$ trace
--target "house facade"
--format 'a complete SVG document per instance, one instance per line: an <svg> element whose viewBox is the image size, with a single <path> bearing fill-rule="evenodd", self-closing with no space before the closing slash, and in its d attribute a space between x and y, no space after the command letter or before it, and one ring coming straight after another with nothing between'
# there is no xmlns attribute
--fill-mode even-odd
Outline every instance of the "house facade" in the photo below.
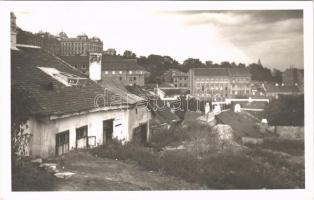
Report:
<svg viewBox="0 0 314 200"><path fill-rule="evenodd" d="M251 76L248 70L240 68L195 68L189 70L189 74L190 90L191 95L200 98L211 99L215 101L218 101L228 97L233 97L239 95L247 95L251 93Z"/></svg>
<svg viewBox="0 0 314 200"><path fill-rule="evenodd" d="M172 78L174 86L174 87L179 88L188 89L189 87L190 82L189 79L189 73L186 73L179 70L173 70L172 73Z"/></svg>
<svg viewBox="0 0 314 200"><path fill-rule="evenodd" d="M69 56L84 55L88 55L89 52L93 52L102 53L103 51L103 43L99 38L95 37L90 38L86 35L85 34L81 35L79 35L75 38L68 38L66 34L64 32L60 32L58 38L60 42L60 56Z"/></svg>
<svg viewBox="0 0 314 200"><path fill-rule="evenodd" d="M190 69L189 74L190 72L190 87L191 95L196 97L210 99L223 98L227 97L230 93L230 82L228 70L224 68L197 68L193 69Z"/></svg>
<svg viewBox="0 0 314 200"><path fill-rule="evenodd" d="M103 79L112 78L121 81L125 85L135 85L144 86L144 79L146 72L141 66L137 64L136 59L126 59L120 56L116 56L104 54L102 54L101 69L102 71L101 75ZM85 74L89 74L89 56L62 56L61 58L73 66L80 71Z"/></svg>
<svg viewBox="0 0 314 200"><path fill-rule="evenodd" d="M61 155L73 149L86 148L92 148L106 143L115 138L124 142L132 140L136 134L144 138L149 138L148 133L147 124L152 115L147 111L146 106L140 98L130 98L115 91L117 90L111 87L106 88L91 80L88 77L77 70L71 65L39 48L28 47L17 45L17 50L11 49L12 90L19 94L18 97L27 97L28 101L24 103L28 111L28 119L25 125L28 130L24 132L30 135L30 139L26 151L29 156L34 157L38 156L44 158Z"/></svg>
<svg viewBox="0 0 314 200"><path fill-rule="evenodd" d="M295 85L276 84L270 83L264 83L262 86L265 92L266 97L269 98L278 98L280 94L281 95L297 95L302 94L302 91Z"/></svg>
<svg viewBox="0 0 314 200"><path fill-rule="evenodd" d="M282 73L282 80L285 85L294 85L298 87L303 93L304 89L304 71L305 70L301 69L291 67L287 69Z"/></svg>

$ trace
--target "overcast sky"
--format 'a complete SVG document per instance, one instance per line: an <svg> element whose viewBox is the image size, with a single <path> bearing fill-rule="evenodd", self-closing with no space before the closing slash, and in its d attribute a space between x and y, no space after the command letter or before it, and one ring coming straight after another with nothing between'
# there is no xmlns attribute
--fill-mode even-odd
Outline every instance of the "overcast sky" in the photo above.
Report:
<svg viewBox="0 0 314 200"><path fill-rule="evenodd" d="M197 10L177 11L168 11L149 9L142 9L134 7L95 7L91 10L81 7L70 9L60 7L36 8L14 11L17 17L17 25L24 30L35 32L41 30L56 34L62 31L66 32L70 37L74 37L85 32L88 36L97 36L104 42L104 49L115 48L121 55L126 48L137 54L146 56L150 54L169 55L180 62L190 57L199 58L203 61L210 60L219 63L223 61L249 63L256 62L260 58L263 65L272 68L284 69L292 65L299 68L303 68L303 14L301 10L236 11L201 11Z"/></svg>

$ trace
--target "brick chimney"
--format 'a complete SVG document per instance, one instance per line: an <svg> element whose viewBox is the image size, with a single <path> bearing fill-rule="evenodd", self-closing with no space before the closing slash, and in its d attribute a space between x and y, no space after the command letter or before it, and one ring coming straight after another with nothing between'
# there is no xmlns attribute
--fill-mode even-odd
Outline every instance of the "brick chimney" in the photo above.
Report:
<svg viewBox="0 0 314 200"><path fill-rule="evenodd" d="M90 53L89 56L89 78L92 80L97 81L101 80L101 72L102 54L100 53Z"/></svg>
<svg viewBox="0 0 314 200"><path fill-rule="evenodd" d="M17 36L16 28L17 30L16 21L16 17L14 13L12 12L10 13L11 25L11 49L17 50L16 45L16 34Z"/></svg>

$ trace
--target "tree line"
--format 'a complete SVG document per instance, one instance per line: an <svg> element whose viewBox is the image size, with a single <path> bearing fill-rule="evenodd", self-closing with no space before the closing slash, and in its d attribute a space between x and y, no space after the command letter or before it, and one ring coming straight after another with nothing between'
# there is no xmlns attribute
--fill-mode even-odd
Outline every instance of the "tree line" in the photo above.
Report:
<svg viewBox="0 0 314 200"><path fill-rule="evenodd" d="M247 65L243 63L239 63L224 61L220 63L215 63L211 61L202 62L199 58L188 58L181 64L176 60L169 56L164 56L153 54L146 57L142 56L137 57L132 51L126 50L123 55L124 58L128 58L137 59L137 63L145 68L146 71L150 72L150 77L146 78L148 83L163 83L163 76L166 71L170 69L177 69L184 72L188 72L192 68L233 68L231 67L247 68L250 72L252 76L252 80L257 81L262 81L280 83L282 82L282 71L275 69L272 70L268 68L263 66L260 62L256 63L252 63Z"/></svg>

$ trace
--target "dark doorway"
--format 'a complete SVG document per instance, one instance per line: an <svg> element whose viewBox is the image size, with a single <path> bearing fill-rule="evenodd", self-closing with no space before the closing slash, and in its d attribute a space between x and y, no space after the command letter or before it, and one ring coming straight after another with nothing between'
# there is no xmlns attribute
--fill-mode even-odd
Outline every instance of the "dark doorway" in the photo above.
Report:
<svg viewBox="0 0 314 200"><path fill-rule="evenodd" d="M103 144L105 144L111 141L113 136L113 119L109 119L111 120L104 120L103 123Z"/></svg>
<svg viewBox="0 0 314 200"><path fill-rule="evenodd" d="M76 131L76 148L80 149L81 148L86 148L88 145L88 136L87 138L88 132L88 126L82 126L84 127L77 128Z"/></svg>
<svg viewBox="0 0 314 200"><path fill-rule="evenodd" d="M138 143L145 144L147 141L147 124L141 124L141 125L135 128L133 132L133 142Z"/></svg>
<svg viewBox="0 0 314 200"><path fill-rule="evenodd" d="M69 152L69 131L66 131L56 134L56 154L57 156L60 155L64 154L68 152Z"/></svg>

